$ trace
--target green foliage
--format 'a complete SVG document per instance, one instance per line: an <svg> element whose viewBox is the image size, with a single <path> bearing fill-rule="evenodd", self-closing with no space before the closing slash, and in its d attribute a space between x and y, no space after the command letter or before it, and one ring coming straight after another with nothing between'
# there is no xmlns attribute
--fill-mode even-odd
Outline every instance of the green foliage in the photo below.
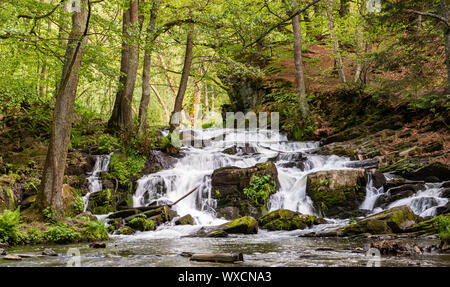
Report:
<svg viewBox="0 0 450 287"><path fill-rule="evenodd" d="M55 223L54 217L54 213L52 208L50 206L46 207L42 212L43 212L44 221L45 220L51 223Z"/></svg>
<svg viewBox="0 0 450 287"><path fill-rule="evenodd" d="M130 182L132 176L137 176L144 167L146 161L145 157L134 154L127 155L123 153L116 153L112 155L110 165L110 170L109 175L118 179L122 182Z"/></svg>
<svg viewBox="0 0 450 287"><path fill-rule="evenodd" d="M172 139L175 137L171 135L172 136L163 137L160 139L159 146L161 150L162 151L170 155L177 155L180 149L172 144ZM177 140L176 138L175 141Z"/></svg>
<svg viewBox="0 0 450 287"><path fill-rule="evenodd" d="M98 140L97 151L103 154L108 154L112 152L120 146L119 140L113 136L112 136L108 134L104 134L100 136Z"/></svg>
<svg viewBox="0 0 450 287"><path fill-rule="evenodd" d="M81 235L84 240L92 241L99 240L105 240L109 239L108 232L107 228L103 222L96 220L98 221L89 221L86 227L81 231Z"/></svg>
<svg viewBox="0 0 450 287"><path fill-rule="evenodd" d="M84 202L80 195L76 196L73 202L72 209L72 213L73 215L77 215L83 212L84 210Z"/></svg>
<svg viewBox="0 0 450 287"><path fill-rule="evenodd" d="M437 224L438 229L439 237L441 241L447 243L445 244L450 244L450 217L441 215L441 216L438 217Z"/></svg>
<svg viewBox="0 0 450 287"><path fill-rule="evenodd" d="M327 179L323 179L319 181L319 184L324 186L328 186L329 185L329 181Z"/></svg>
<svg viewBox="0 0 450 287"><path fill-rule="evenodd" d="M214 127L215 123L216 122L205 122L207 123L202 123L202 129L207 129L213 127Z"/></svg>
<svg viewBox="0 0 450 287"><path fill-rule="evenodd" d="M27 230L27 234L26 241L30 244L37 244L42 243L44 237L42 232L35 228L31 228Z"/></svg>
<svg viewBox="0 0 450 287"><path fill-rule="evenodd" d="M64 223L58 223L60 224L50 226L44 233L43 237L47 242L58 243L56 244L70 243L78 241L81 238L80 233L76 232L75 230Z"/></svg>
<svg viewBox="0 0 450 287"><path fill-rule="evenodd" d="M0 216L0 242L17 243L21 240L21 235L19 230L20 222L20 208L15 209L14 211L10 210L5 210Z"/></svg>
<svg viewBox="0 0 450 287"><path fill-rule="evenodd" d="M258 176L253 176L251 180L250 184L248 188L244 188L244 195L253 203L257 205L265 205L270 195L276 192L276 187L275 183L270 175L265 175L260 177Z"/></svg>

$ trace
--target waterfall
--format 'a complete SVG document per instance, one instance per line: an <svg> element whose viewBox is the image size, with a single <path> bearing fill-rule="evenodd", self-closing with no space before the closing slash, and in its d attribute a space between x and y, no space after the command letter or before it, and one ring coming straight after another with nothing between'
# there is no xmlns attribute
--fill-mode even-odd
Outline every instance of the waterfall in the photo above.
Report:
<svg viewBox="0 0 450 287"><path fill-rule="evenodd" d="M360 209L369 210L373 210L375 205L376 201L380 195L384 193L384 189L382 185L379 189L375 187L373 182L372 173L368 171L368 181L366 187L366 195L365 199L362 204L361 203Z"/></svg>
<svg viewBox="0 0 450 287"><path fill-rule="evenodd" d="M89 200L89 198L91 194L99 191L102 190L102 183L98 176L101 172L105 172L108 171L111 157L113 153L112 153L108 155L97 155L93 170L92 171L90 175L87 179L88 183L88 193L83 197L84 207L84 212L86 212L88 206Z"/></svg>

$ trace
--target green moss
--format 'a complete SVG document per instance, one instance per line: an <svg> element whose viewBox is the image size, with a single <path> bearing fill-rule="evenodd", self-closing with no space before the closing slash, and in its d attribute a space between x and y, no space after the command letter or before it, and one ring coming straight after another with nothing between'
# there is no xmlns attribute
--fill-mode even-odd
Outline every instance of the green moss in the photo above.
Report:
<svg viewBox="0 0 450 287"><path fill-rule="evenodd" d="M89 221L86 226L81 232L81 236L83 241L88 241L105 240L109 239L108 232L107 228L106 227L103 222L99 221Z"/></svg>
<svg viewBox="0 0 450 287"><path fill-rule="evenodd" d="M135 217L127 223L127 225L135 230L143 231L147 231L154 230L155 228L155 224L153 220L147 219L148 218L144 215L141 214Z"/></svg>
<svg viewBox="0 0 450 287"><path fill-rule="evenodd" d="M123 228L122 228L120 232L121 235L130 235L135 233L135 230L128 226L127 226Z"/></svg>
<svg viewBox="0 0 450 287"><path fill-rule="evenodd" d="M119 152L113 154L111 158L109 176L113 178L116 178L122 182L129 183L132 177L137 176L144 167L146 160L146 158L135 153L128 155L124 153Z"/></svg>
<svg viewBox="0 0 450 287"><path fill-rule="evenodd" d="M272 212L262 217L258 221L259 225L264 229L273 230L287 230L304 229L315 224L319 223L318 219L314 216L300 214L300 213L284 209L280 209Z"/></svg>
<svg viewBox="0 0 450 287"><path fill-rule="evenodd" d="M60 244L77 242L81 237L80 233L76 232L73 228L64 223L59 223L59 224L51 226L45 231L43 236L46 241L55 243Z"/></svg>
<svg viewBox="0 0 450 287"><path fill-rule="evenodd" d="M258 231L258 222L254 218L249 216L245 216L245 217L240 218L233 221L227 224L224 230L225 232L230 233L241 233L248 234L257 233Z"/></svg>

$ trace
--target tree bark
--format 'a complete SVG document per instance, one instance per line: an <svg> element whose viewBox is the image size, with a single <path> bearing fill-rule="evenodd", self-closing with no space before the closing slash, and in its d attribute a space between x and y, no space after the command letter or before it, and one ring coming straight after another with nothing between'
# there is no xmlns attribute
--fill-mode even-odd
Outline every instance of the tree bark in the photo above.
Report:
<svg viewBox="0 0 450 287"><path fill-rule="evenodd" d="M354 78L354 82L356 83L360 82L361 78L361 75L363 68L364 61L363 60L365 49L367 45L364 40L363 22L362 22L358 24L357 31L356 56L357 56L355 73ZM360 4L359 11L361 19L363 19L364 15L365 15L366 1L364 0L360 0Z"/></svg>
<svg viewBox="0 0 450 287"><path fill-rule="evenodd" d="M193 52L194 32L194 23L190 23L188 32L187 36L187 40L185 56L184 65L182 73L179 87L171 117L170 128L171 133L180 123L179 119L173 119L173 115L182 111L183 106L182 106L188 82L192 61Z"/></svg>
<svg viewBox="0 0 450 287"><path fill-rule="evenodd" d="M446 0L440 0L440 2L442 13L443 18L447 21L447 25L444 24L443 27L445 49L446 61L445 59L447 70L447 92L450 92L450 27L448 26L449 18L449 14L448 7L446 3Z"/></svg>
<svg viewBox="0 0 450 287"><path fill-rule="evenodd" d="M139 58L138 41L129 36L133 32L132 30L137 28L139 24L138 6L139 0L132 0L128 9L124 12L123 19L123 34L124 40L122 44L121 73L119 80L119 88L116 97L113 111L111 117L108 122L108 128L113 131L120 131L124 132L128 135L133 130L132 101L136 78Z"/></svg>
<svg viewBox="0 0 450 287"><path fill-rule="evenodd" d="M209 102L208 86L206 83L204 86L204 99L205 111L208 112L210 111Z"/></svg>
<svg viewBox="0 0 450 287"><path fill-rule="evenodd" d="M192 107L192 111L191 124L193 128L196 128L197 120L198 120L199 110L201 98L202 88L202 84L200 81L196 81L194 89L194 98Z"/></svg>
<svg viewBox="0 0 450 287"><path fill-rule="evenodd" d="M151 50L152 42L152 36L155 29L158 11L158 1L155 1L152 8L150 17L150 21L147 29L147 33L143 64L142 89L142 95L139 108L138 123L138 131L140 134L144 133L147 125L147 115L148 107L150 99L150 78L151 58L152 48Z"/></svg>
<svg viewBox="0 0 450 287"><path fill-rule="evenodd" d="M323 0L328 20L328 24L330 32L330 35L333 47L333 52L335 59L337 69L341 82L345 84L346 83L346 79L344 66L342 58L340 51L339 42L336 32L335 27L335 23L333 13L332 0Z"/></svg>
<svg viewBox="0 0 450 287"><path fill-rule="evenodd" d="M40 188L36 198L37 206L41 211L50 206L55 212L54 216L59 217L63 216L62 189L66 161L74 110L74 104L76 96L80 69L84 50L83 46L87 39L86 35L89 18L88 12L84 8L87 2L86 0L82 0L80 12L74 12L72 16L72 27L66 49L65 57L60 84L57 94L52 126L52 131L47 154Z"/></svg>
<svg viewBox="0 0 450 287"><path fill-rule="evenodd" d="M297 84L296 91L298 95L299 99L299 109L302 119L307 119L309 111L309 109L306 97L306 91L304 74L304 70L302 58L302 40L300 20L300 16L296 15L292 20L294 39L294 52L295 72L295 76ZM297 0L293 0L293 12L297 8L298 4Z"/></svg>

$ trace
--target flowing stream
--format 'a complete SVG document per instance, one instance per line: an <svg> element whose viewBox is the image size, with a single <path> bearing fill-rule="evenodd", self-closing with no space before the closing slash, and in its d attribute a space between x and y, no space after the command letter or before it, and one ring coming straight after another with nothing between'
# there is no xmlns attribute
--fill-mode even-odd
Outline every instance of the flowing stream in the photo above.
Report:
<svg viewBox="0 0 450 287"><path fill-rule="evenodd" d="M282 231L270 231L260 230L256 235L231 235L226 238L194 238L186 236L206 225L217 225L226 221L222 218L218 218L215 211L216 203L211 196L211 175L215 169L228 166L234 166L244 168L271 160L277 167L280 190L270 198L270 211L282 208L298 211L305 214L319 215L306 193L306 180L309 173L324 170L351 169L351 162L349 158L332 155L326 156L314 153L320 144L316 142L290 142L284 135L268 130L248 131L242 130L207 129L191 131L195 138L204 140L199 147L185 145L181 150L183 156L176 161L172 168L144 176L138 180L138 185L133 196L134 207L149 205L153 202L174 202L196 186L200 186L198 190L180 202L174 207L180 216L191 214L195 220L195 225L176 226L172 222L159 226L155 231L139 232L133 235L113 235L106 249L96 250L88 248L86 244L76 244L69 246L52 246L62 256L43 259L30 259L19 263L0 261L0 265L41 266L64 266L69 258L65 255L69 247L75 247L80 251L82 266L225 266L220 264L192 262L187 258L178 255L184 251L205 253L226 252L243 252L245 261L240 266L365 266L368 262L362 247L368 247L368 239L352 240L341 238L311 238L298 236L312 231L329 230L347 224L349 220L338 220L328 219L329 223L315 226L308 230ZM448 199L439 197L443 189L439 183L425 185L424 189L407 198L392 203L389 207L404 205L410 206L415 213L422 216L434 216L437 207L447 204ZM450 255L427 255L410 258L387 257L382 259L381 266L407 266L411 265L434 266L450 266ZM89 178L89 192L84 199L87 207L89 195L101 189L101 182L98 177L99 173L108 170L110 155L98 156L92 175ZM386 191L374 187L373 180L369 172L365 199L360 208L370 210L374 213L382 210L374 207L377 198ZM38 251L44 248L39 246L16 247L19 252ZM233 155L223 153L224 150L237 145L237 153Z"/></svg>

